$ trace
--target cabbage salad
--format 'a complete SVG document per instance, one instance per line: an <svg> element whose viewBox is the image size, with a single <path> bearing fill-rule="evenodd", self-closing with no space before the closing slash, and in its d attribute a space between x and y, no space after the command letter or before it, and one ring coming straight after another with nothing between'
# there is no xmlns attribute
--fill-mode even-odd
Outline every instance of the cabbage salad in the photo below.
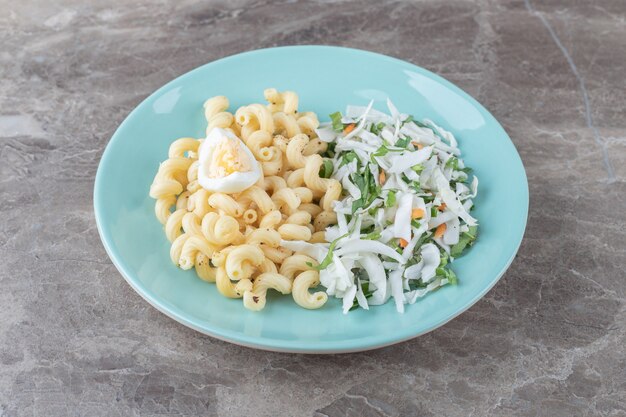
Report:
<svg viewBox="0 0 626 417"><path fill-rule="evenodd" d="M385 303L393 297L398 312L404 312L404 304L413 304L420 298L444 285L457 283L457 278L449 264L475 241L477 234L477 220L470 214L477 192L478 180L464 164L454 136L429 120L417 121L412 116L400 113L388 99L389 115L367 106L348 106L344 115L339 112L330 115L332 122L321 125L316 131L320 139L329 144L325 162L320 172L321 177L339 179L344 189L342 199L334 203L338 223L326 229L325 236L330 244L282 241L290 249L307 252L319 261L320 281L329 295L343 299L343 312Z"/></svg>

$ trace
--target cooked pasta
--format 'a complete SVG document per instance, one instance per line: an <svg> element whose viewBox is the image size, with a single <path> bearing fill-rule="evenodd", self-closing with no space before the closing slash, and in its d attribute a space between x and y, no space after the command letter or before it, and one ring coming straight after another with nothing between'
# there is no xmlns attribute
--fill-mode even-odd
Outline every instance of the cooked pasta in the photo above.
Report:
<svg viewBox="0 0 626 417"><path fill-rule="evenodd" d="M216 96L204 101L204 114L207 124L206 134L224 131L241 139L241 148L235 148L227 143L205 142L214 139L179 138L170 144L167 160L160 164L148 194L156 200L155 215L163 225L166 237L171 242L170 257L174 264L185 270L194 269L201 280L215 283L219 293L230 298L242 298L245 308L257 311L266 307L266 291L273 289L283 294L293 293L293 300L302 307L312 309L321 307L327 300L325 292L310 293L309 289L319 284L319 273L313 269L318 263L315 258L293 250L288 244L298 244L326 242L324 232L326 227L338 221L332 204L341 197L341 183L320 174L328 144L317 138L318 118L314 112L298 112L298 95L290 91L280 92L271 88L263 91L268 104L253 103L229 112L229 99L224 96ZM250 163L259 165L259 175L243 187L239 179L253 172ZM213 188L205 179L230 181L228 188ZM240 155L242 148L250 155L251 162ZM211 143L210 151L203 150L204 142Z"/></svg>
<svg viewBox="0 0 626 417"><path fill-rule="evenodd" d="M328 298L327 294L323 291L319 291L312 294L309 292L309 288L319 286L319 272L311 270L300 273L294 280L292 288L292 295L295 302L301 307L309 309L317 309L324 305Z"/></svg>
<svg viewBox="0 0 626 417"><path fill-rule="evenodd" d="M305 271L312 270L318 263L317 261L309 256L302 254L295 254L285 259L285 260L280 267L280 274L281 274L293 280L296 274L300 272Z"/></svg>
<svg viewBox="0 0 626 417"><path fill-rule="evenodd" d="M265 307L267 290L273 289L283 294L290 294L292 287L292 283L290 279L277 273L264 273L255 278L252 291L248 291L244 293L244 306L251 310L260 310Z"/></svg>

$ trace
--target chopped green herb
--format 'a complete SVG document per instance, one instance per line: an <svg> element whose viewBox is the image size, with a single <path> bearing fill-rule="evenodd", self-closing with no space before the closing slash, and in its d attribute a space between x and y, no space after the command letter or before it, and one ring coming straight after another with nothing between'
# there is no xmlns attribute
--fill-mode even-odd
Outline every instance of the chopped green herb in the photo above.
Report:
<svg viewBox="0 0 626 417"><path fill-rule="evenodd" d="M414 280L409 280L408 285L409 283L409 289L412 291L417 289L421 289L426 288L428 284L424 283L421 278L420 279Z"/></svg>
<svg viewBox="0 0 626 417"><path fill-rule="evenodd" d="M450 157L446 163L445 166L453 169L454 170L458 170L458 158L454 157Z"/></svg>
<svg viewBox="0 0 626 417"><path fill-rule="evenodd" d="M339 167L346 165L350 163L356 159L358 164L358 158L357 154L353 151L349 151L342 155L342 159L340 164Z"/></svg>
<svg viewBox="0 0 626 417"><path fill-rule="evenodd" d="M431 217L436 217L438 213L438 209L437 208L433 206L430 211Z"/></svg>
<svg viewBox="0 0 626 417"><path fill-rule="evenodd" d="M385 203L385 207L391 207L395 206L396 202L396 192L392 190L390 192L389 190Z"/></svg>
<svg viewBox="0 0 626 417"><path fill-rule="evenodd" d="M403 252L403 248L400 247L396 240L392 240L388 242L388 245L392 247L394 250L400 254L404 253Z"/></svg>
<svg viewBox="0 0 626 417"><path fill-rule="evenodd" d="M363 239L372 240L377 240L381 237L381 233L377 231L376 231L366 235Z"/></svg>
<svg viewBox="0 0 626 417"><path fill-rule="evenodd" d="M341 112L336 112L329 115L332 121L332 126L333 130L339 133L343 131L344 127L344 126L341 120L342 120L342 116Z"/></svg>
<svg viewBox="0 0 626 417"><path fill-rule="evenodd" d="M374 292L375 291L370 291L369 286L369 282L365 281L367 282L361 282L361 288L362 286L363 293L366 298L367 299L371 298ZM352 306L349 310L350 311L354 310L354 309L358 308L358 301L355 299ZM357 280L361 278L357 276ZM360 269L359 272L361 271Z"/></svg>
<svg viewBox="0 0 626 417"><path fill-rule="evenodd" d="M377 123L379 124L372 124L372 126L370 128L370 132L376 135L379 135L385 126L386 125L382 122Z"/></svg>
<svg viewBox="0 0 626 417"><path fill-rule="evenodd" d="M327 253L324 259L319 265L315 266L312 263L308 262L306 264L316 270L320 271L326 268L331 264L333 257L333 252L336 246L340 240L348 236L350 233L346 233L331 242Z"/></svg>
<svg viewBox="0 0 626 417"><path fill-rule="evenodd" d="M360 198L360 199L353 201L351 209L352 214L353 214L358 210L364 206L363 198Z"/></svg>
<svg viewBox="0 0 626 417"><path fill-rule="evenodd" d="M454 285L458 284L458 279L456 275L452 269L450 267L448 270L449 274L447 278L449 283L449 284Z"/></svg>
<svg viewBox="0 0 626 417"><path fill-rule="evenodd" d="M459 242L450 248L450 255L455 258L460 257L467 246L471 246L475 240L477 236L477 232L478 226L470 226L469 231L461 234L459 238Z"/></svg>
<svg viewBox="0 0 626 417"><path fill-rule="evenodd" d="M424 199L425 203L429 203L433 201L434 200L434 196L432 194L430 195L425 195L421 197Z"/></svg>
<svg viewBox="0 0 626 417"><path fill-rule="evenodd" d="M327 149L324 153L323 156L327 157L332 158L335 156L335 150L336 142L331 142L327 144Z"/></svg>
<svg viewBox="0 0 626 417"><path fill-rule="evenodd" d="M456 275L452 269L448 266L449 267L440 267L436 269L436 276L442 279L447 279L449 283L454 285L458 283L458 279Z"/></svg>
<svg viewBox="0 0 626 417"><path fill-rule="evenodd" d="M374 153L372 153L370 158L374 163L374 158L376 157L380 157L386 155L389 151L389 149L384 145L383 145L377 149Z"/></svg>
<svg viewBox="0 0 626 417"><path fill-rule="evenodd" d="M323 178L330 178L333 172L333 164L331 160L329 159L325 159L321 167L320 166L319 176Z"/></svg>
<svg viewBox="0 0 626 417"><path fill-rule="evenodd" d="M465 167L459 170L462 171L467 174L469 175L470 174L473 172L473 169L469 167Z"/></svg>
<svg viewBox="0 0 626 417"><path fill-rule="evenodd" d="M414 219L412 220L411 221L411 225L416 228L419 228L420 227L420 223L419 220L415 219Z"/></svg>
<svg viewBox="0 0 626 417"><path fill-rule="evenodd" d="M418 164L411 167L411 169L415 172L419 174L420 173L425 169L423 168L425 168L423 164Z"/></svg>
<svg viewBox="0 0 626 417"><path fill-rule="evenodd" d="M440 257L440 266L442 267L447 265L449 260L449 256L446 251L442 251Z"/></svg>
<svg viewBox="0 0 626 417"><path fill-rule="evenodd" d="M376 226L372 224L372 225L364 227L361 228L361 234L367 234L371 233L375 231Z"/></svg>
<svg viewBox="0 0 626 417"><path fill-rule="evenodd" d="M403 126L408 123L412 122L414 117L412 116L414 115L410 115L402 122L401 126Z"/></svg>
<svg viewBox="0 0 626 417"><path fill-rule="evenodd" d="M409 144L411 139L408 137L403 137L405 138L398 139L395 144L395 146L402 148L407 148L408 144Z"/></svg>

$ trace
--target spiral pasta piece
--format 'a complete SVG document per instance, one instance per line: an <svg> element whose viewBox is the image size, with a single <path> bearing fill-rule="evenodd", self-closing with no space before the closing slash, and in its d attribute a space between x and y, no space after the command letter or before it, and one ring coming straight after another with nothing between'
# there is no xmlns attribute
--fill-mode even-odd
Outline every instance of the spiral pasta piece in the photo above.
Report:
<svg viewBox="0 0 626 417"><path fill-rule="evenodd" d="M192 162L188 170L187 171L187 179L188 183L197 182L198 177L198 173L200 165L200 163L197 159L196 161Z"/></svg>
<svg viewBox="0 0 626 417"><path fill-rule="evenodd" d="M266 304L266 297L268 289L273 289L283 294L287 294L291 293L292 283L288 278L276 273L264 273L255 278L253 285L253 290L245 292L243 297L244 307L254 311L258 311L264 308Z"/></svg>
<svg viewBox="0 0 626 417"><path fill-rule="evenodd" d="M273 88L269 88L264 91L265 99L269 102L268 109L272 112L282 111L287 114L295 114L298 109L298 96L295 92L289 91L279 92Z"/></svg>
<svg viewBox="0 0 626 417"><path fill-rule="evenodd" d="M311 137L315 135L315 131L319 126L319 121L315 113L309 112L305 112L301 113L298 113L296 117L298 126L301 132Z"/></svg>
<svg viewBox="0 0 626 417"><path fill-rule="evenodd" d="M207 100L203 105L207 122L206 134L208 135L211 130L216 127L223 128L229 128L233 123L234 118L231 113L226 112L229 106L229 100L224 96L216 96Z"/></svg>
<svg viewBox="0 0 626 417"><path fill-rule="evenodd" d="M287 187L285 179L281 177L277 176L268 176L261 179L256 185L266 192L275 192L280 189Z"/></svg>
<svg viewBox="0 0 626 417"><path fill-rule="evenodd" d="M157 218L161 224L165 224L167 220L171 214L171 207L176 204L176 195L172 195L158 199L155 204L155 214Z"/></svg>
<svg viewBox="0 0 626 417"><path fill-rule="evenodd" d="M278 247L274 248L267 245L262 244L258 246L262 251L266 257L276 264L281 264L287 258L292 255L293 252L289 250L282 247Z"/></svg>
<svg viewBox="0 0 626 417"><path fill-rule="evenodd" d="M188 212L183 216L182 221L182 227L185 233L193 235L202 235L200 223L200 219L192 212Z"/></svg>
<svg viewBox="0 0 626 417"><path fill-rule="evenodd" d="M215 282L216 278L216 268L211 267L210 259L207 255L199 251L196 255L195 262L194 266L197 274L202 280L209 282Z"/></svg>
<svg viewBox="0 0 626 417"><path fill-rule="evenodd" d="M277 230L267 228L267 229L260 228L253 231L245 237L245 242L248 244L264 244L269 246L275 248L279 247L281 239L281 235Z"/></svg>
<svg viewBox="0 0 626 417"><path fill-rule="evenodd" d="M247 209L244 213L242 217L243 217L244 223L248 224L252 224L256 222L258 218L258 215L256 210L252 209Z"/></svg>
<svg viewBox="0 0 626 417"><path fill-rule="evenodd" d="M301 254L295 254L287 258L286 258L280 267L280 274L284 275L290 279L293 279L297 273L304 271L312 270L314 266L318 265L317 261L311 257Z"/></svg>
<svg viewBox="0 0 626 417"><path fill-rule="evenodd" d="M187 209L193 212L197 217L201 218L207 213L212 210L208 202L210 194L207 190L201 188L189 196L188 201L188 205Z"/></svg>
<svg viewBox="0 0 626 417"><path fill-rule="evenodd" d="M325 235L325 231L321 230L323 231L317 231L313 233L309 243L325 243L326 241Z"/></svg>
<svg viewBox="0 0 626 417"><path fill-rule="evenodd" d="M274 203L276 207L280 209L281 207L286 206L293 210L297 209L301 202L300 197L295 193L293 189L289 188L284 188L274 192L271 198Z"/></svg>
<svg viewBox="0 0 626 417"><path fill-rule="evenodd" d="M232 244L237 244L243 241L243 236L239 229L239 224L235 218L227 215L218 215L217 213L211 212L204 216L201 222L201 233L211 244L219 246L224 246Z"/></svg>
<svg viewBox="0 0 626 417"><path fill-rule="evenodd" d="M241 280L237 283L233 283L228 276L225 267L221 266L217 268L216 275L216 286L219 292L226 297L231 298L241 298L243 294L243 291L238 291L237 286ZM246 279L245 279L241 281L251 281Z"/></svg>
<svg viewBox="0 0 626 417"><path fill-rule="evenodd" d="M239 202L229 195L224 193L212 193L208 199L208 204L212 207L230 216L235 217L242 217L244 210L244 208Z"/></svg>
<svg viewBox="0 0 626 417"><path fill-rule="evenodd" d="M168 240L172 242L182 234L182 221L184 216L189 212L185 209L179 209L170 215L167 220L165 226L165 233Z"/></svg>
<svg viewBox="0 0 626 417"><path fill-rule="evenodd" d="M315 217L323 211L321 207L319 205L311 203L302 203L298 208L298 210L307 212L313 217Z"/></svg>
<svg viewBox="0 0 626 417"><path fill-rule="evenodd" d="M282 135L275 135L273 138L273 145L278 149L284 154L287 152L287 148L289 141L289 139Z"/></svg>
<svg viewBox="0 0 626 417"><path fill-rule="evenodd" d="M288 161L291 166L296 169L305 167L307 159L303 154L304 147L308 144L309 140L308 136L303 134L298 134L290 139L286 151L286 156ZM321 162L320 165L321 168Z"/></svg>
<svg viewBox="0 0 626 417"><path fill-rule="evenodd" d="M213 253L211 260L212 265L216 267L221 267L225 265L226 259L229 253L237 247L238 246L226 246L220 250Z"/></svg>
<svg viewBox="0 0 626 417"><path fill-rule="evenodd" d="M238 280L250 278L254 270L254 268L259 266L263 261L265 257L261 249L257 246L249 244L244 244L234 248L226 257L225 269L228 277L233 280Z"/></svg>
<svg viewBox="0 0 626 417"><path fill-rule="evenodd" d="M290 188L296 188L301 187L305 185L304 179L304 175L305 171L304 168L300 168L295 170L289 174L286 180L287 184Z"/></svg>
<svg viewBox="0 0 626 417"><path fill-rule="evenodd" d="M333 211L332 203L336 201L341 197L342 187L338 180L330 179L326 181L327 187L323 197L320 203L324 211Z"/></svg>
<svg viewBox="0 0 626 417"><path fill-rule="evenodd" d="M264 215L261 219L259 223L259 228L261 229L265 228L266 229L272 229L276 227L283 221L282 214L277 210L273 210Z"/></svg>
<svg viewBox="0 0 626 417"><path fill-rule="evenodd" d="M278 175L283 169L284 164L283 159L283 153L277 148L275 148L274 152L269 160L261 162L261 166L264 176L269 176Z"/></svg>
<svg viewBox="0 0 626 417"><path fill-rule="evenodd" d="M182 269L187 270L192 268L195 264L196 255L200 252L210 259L213 254L217 249L209 243L202 235L190 235L183 245L178 264Z"/></svg>
<svg viewBox="0 0 626 417"><path fill-rule="evenodd" d="M312 294L309 292L309 288L315 287L319 285L319 272L310 270L300 273L293 282L292 292L292 296L295 302L300 306L307 309L317 309L323 306L328 301L328 295L323 291L319 291Z"/></svg>
<svg viewBox="0 0 626 417"><path fill-rule="evenodd" d="M271 134L274 132L274 121L271 112L264 106L260 104L252 104L247 106L241 107L235 112L235 118L238 124L242 126L245 126L256 121L259 125L259 129Z"/></svg>
<svg viewBox="0 0 626 417"><path fill-rule="evenodd" d="M312 233L310 229L306 226L302 225L290 224L285 223L278 228L278 230L283 240L301 240L306 241L310 240Z"/></svg>
<svg viewBox="0 0 626 417"><path fill-rule="evenodd" d="M179 194L183 191L183 187L186 186L186 180L183 184L180 178L175 178L174 176L181 173L185 173L193 161L189 158L183 158L178 157L174 158L170 158L161 164L153 182L150 188L150 197L157 199L168 197Z"/></svg>
<svg viewBox="0 0 626 417"><path fill-rule="evenodd" d="M276 209L274 202L267 192L260 187L255 185L245 190L239 197L240 201L251 201L255 203L258 208L263 214L267 214L271 211Z"/></svg>
<svg viewBox="0 0 626 417"><path fill-rule="evenodd" d="M273 113L273 118L275 130L278 134L287 136L288 137L292 137L301 133L302 133L298 124L297 120L292 115L286 114L282 112Z"/></svg>
<svg viewBox="0 0 626 417"><path fill-rule="evenodd" d="M295 187L297 188L293 188L293 191L299 199L300 199L301 203L307 204L312 202L314 197L314 196L313 192L309 189L305 187Z"/></svg>
<svg viewBox="0 0 626 417"><path fill-rule="evenodd" d="M170 145L168 153L168 158L181 158L186 157L186 154L190 153L197 154L198 148L200 144L198 140L194 138L184 137L176 140Z"/></svg>
<svg viewBox="0 0 626 417"><path fill-rule="evenodd" d="M305 225L309 224L312 220L312 216L309 212L305 211L296 211L288 217L285 221L286 224Z"/></svg>
<svg viewBox="0 0 626 417"><path fill-rule="evenodd" d="M170 258L175 265L178 266L180 265L180 259L182 252L183 246L189 238L191 236L186 234L182 234L176 238L172 243L170 250Z"/></svg>
<svg viewBox="0 0 626 417"><path fill-rule="evenodd" d="M303 156L309 156L315 154L320 154L326 151L328 147L327 143L323 142L319 138L315 138L311 140L307 144L303 149Z"/></svg>
<svg viewBox="0 0 626 417"><path fill-rule="evenodd" d="M327 180L319 176L319 172L321 167L323 163L323 158L319 155L315 154L310 156L306 160L306 164L304 167L304 176L303 176L306 186L313 190L325 192L327 188Z"/></svg>
<svg viewBox="0 0 626 417"><path fill-rule="evenodd" d="M315 217L314 221L315 231L323 231L329 226L337 223L337 214L333 211L334 212L328 211L323 211Z"/></svg>
<svg viewBox="0 0 626 417"><path fill-rule="evenodd" d="M266 258L265 258L263 262L258 266L258 270L255 272L254 276L255 278L264 273L278 273L278 269L275 263L270 260Z"/></svg>
<svg viewBox="0 0 626 417"><path fill-rule="evenodd" d="M177 210L179 209L183 209L187 210L188 206L188 200L191 194L189 191L185 191L180 194L176 200L175 206Z"/></svg>
<svg viewBox="0 0 626 417"><path fill-rule="evenodd" d="M250 149L254 155L259 161L264 162L270 161L276 152L276 148L272 146L273 139L271 134L263 130L257 130L252 133L246 137L246 144Z"/></svg>

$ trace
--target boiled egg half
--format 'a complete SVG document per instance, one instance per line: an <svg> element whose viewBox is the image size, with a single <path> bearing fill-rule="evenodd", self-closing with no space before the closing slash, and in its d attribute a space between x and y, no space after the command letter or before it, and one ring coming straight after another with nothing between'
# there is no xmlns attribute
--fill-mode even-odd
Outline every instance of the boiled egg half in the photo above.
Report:
<svg viewBox="0 0 626 417"><path fill-rule="evenodd" d="M220 128L213 128L201 145L199 151L199 161L198 182L205 189L212 192L233 193L239 193L255 184L262 176L261 168L251 151L232 131Z"/></svg>

